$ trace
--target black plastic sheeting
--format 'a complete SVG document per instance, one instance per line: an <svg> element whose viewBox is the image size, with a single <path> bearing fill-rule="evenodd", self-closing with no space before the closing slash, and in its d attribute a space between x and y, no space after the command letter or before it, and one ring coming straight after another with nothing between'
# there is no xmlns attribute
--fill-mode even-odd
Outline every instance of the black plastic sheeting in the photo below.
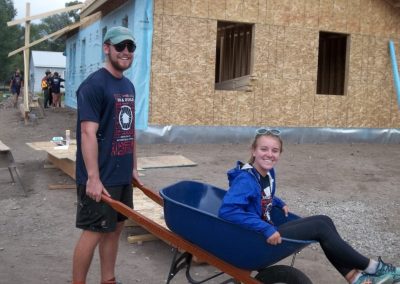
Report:
<svg viewBox="0 0 400 284"><path fill-rule="evenodd" d="M182 144L245 143L249 143L255 135L255 130L259 127L240 127L218 126L150 126L145 130L140 130L137 134L137 140L139 144L161 144L165 143ZM279 129L283 140L287 143L298 144L323 144L348 143L400 144L400 129L362 128L286 128L274 127L273 129Z"/></svg>

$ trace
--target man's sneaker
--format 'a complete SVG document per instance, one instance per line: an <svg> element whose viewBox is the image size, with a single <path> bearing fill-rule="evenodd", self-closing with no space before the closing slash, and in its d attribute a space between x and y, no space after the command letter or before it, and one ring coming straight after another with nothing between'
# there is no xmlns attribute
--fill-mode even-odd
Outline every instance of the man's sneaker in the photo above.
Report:
<svg viewBox="0 0 400 284"><path fill-rule="evenodd" d="M393 283L400 283L400 268L388 263L383 262L383 261L380 256L378 259L378 265L376 273L374 275L380 276L383 275L392 275L393 279Z"/></svg>
<svg viewBox="0 0 400 284"><path fill-rule="evenodd" d="M393 276L388 274L380 275L381 276L376 275L372 275L364 273L362 273L362 274L357 280L354 284L393 284Z"/></svg>

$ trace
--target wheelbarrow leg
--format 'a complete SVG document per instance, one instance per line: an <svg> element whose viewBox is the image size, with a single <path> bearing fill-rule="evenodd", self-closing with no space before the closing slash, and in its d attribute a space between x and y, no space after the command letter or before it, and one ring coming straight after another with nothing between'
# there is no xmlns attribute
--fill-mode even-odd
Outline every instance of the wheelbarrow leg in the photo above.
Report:
<svg viewBox="0 0 400 284"><path fill-rule="evenodd" d="M187 261L188 255L182 254L182 255L178 257L178 255L179 253L177 248L173 248L174 254L171 264L170 269L168 274L168 278L166 284L169 284L170 282L180 270L187 266Z"/></svg>
<svg viewBox="0 0 400 284"><path fill-rule="evenodd" d="M192 254L185 252L178 257L179 252L177 248L174 248L174 254L169 272L167 282L165 283L169 284L170 282L180 270L185 268L186 266L186 277L189 283L194 284L199 284L204 283L221 275L225 273L224 272L220 272L200 281L193 279L190 273L190 271L192 260ZM224 284L231 283L237 284L240 283L233 279L229 279L225 281L220 284Z"/></svg>

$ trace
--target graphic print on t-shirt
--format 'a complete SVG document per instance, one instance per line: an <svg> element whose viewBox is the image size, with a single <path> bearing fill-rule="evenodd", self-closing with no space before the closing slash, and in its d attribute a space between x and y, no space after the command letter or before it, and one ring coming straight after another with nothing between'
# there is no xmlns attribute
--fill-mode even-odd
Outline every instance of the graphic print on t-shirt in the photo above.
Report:
<svg viewBox="0 0 400 284"><path fill-rule="evenodd" d="M115 104L115 113L114 132L112 146L112 156L121 156L133 153L133 148L132 148L134 137L134 123L135 119L134 98L132 95L126 94L114 94Z"/></svg>

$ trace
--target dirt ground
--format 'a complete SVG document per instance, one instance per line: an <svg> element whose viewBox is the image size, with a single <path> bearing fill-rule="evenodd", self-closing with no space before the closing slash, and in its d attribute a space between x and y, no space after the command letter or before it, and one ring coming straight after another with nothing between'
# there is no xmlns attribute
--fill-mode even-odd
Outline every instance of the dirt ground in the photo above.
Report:
<svg viewBox="0 0 400 284"><path fill-rule="evenodd" d="M327 214L334 219L340 233L361 252L370 257L382 256L386 260L400 265L400 189L400 145L356 144L310 145L285 145L283 155L277 169L278 195L287 201L291 210L303 216L318 213ZM62 136L69 128L75 138L75 111L67 109L50 109L46 111L46 116L29 125L25 125L18 112L11 108L1 108L0 113L0 139L11 148L28 194L25 198L21 189L11 183L10 175L6 169L0 169L0 283L52 283L71 283L71 262L74 246L80 232L74 225L76 192L70 189L58 190L48 190L48 184L72 184L73 180L58 169L45 167L46 153L28 148L27 142L46 141L55 136ZM248 145L234 144L175 145L138 145L138 155L144 157L180 154L197 163L197 167L170 168L146 170L142 181L155 191L183 179L195 180L227 188L226 172L238 160L246 160L248 156ZM127 226L122 234L117 265L117 277L124 283L147 283L152 284L165 283L172 256L172 249L162 241L150 241L140 245L127 243L127 236L141 229ZM346 283L327 261L318 245L312 245L302 251L296 260L295 266L307 274L315 284ZM207 265L194 265L193 276L200 279L217 270ZM96 254L89 273L88 283L99 283L99 262ZM180 272L171 283L187 283L184 272ZM222 282L226 277L220 277L208 283ZM282 263L289 264L291 259L284 259Z"/></svg>

